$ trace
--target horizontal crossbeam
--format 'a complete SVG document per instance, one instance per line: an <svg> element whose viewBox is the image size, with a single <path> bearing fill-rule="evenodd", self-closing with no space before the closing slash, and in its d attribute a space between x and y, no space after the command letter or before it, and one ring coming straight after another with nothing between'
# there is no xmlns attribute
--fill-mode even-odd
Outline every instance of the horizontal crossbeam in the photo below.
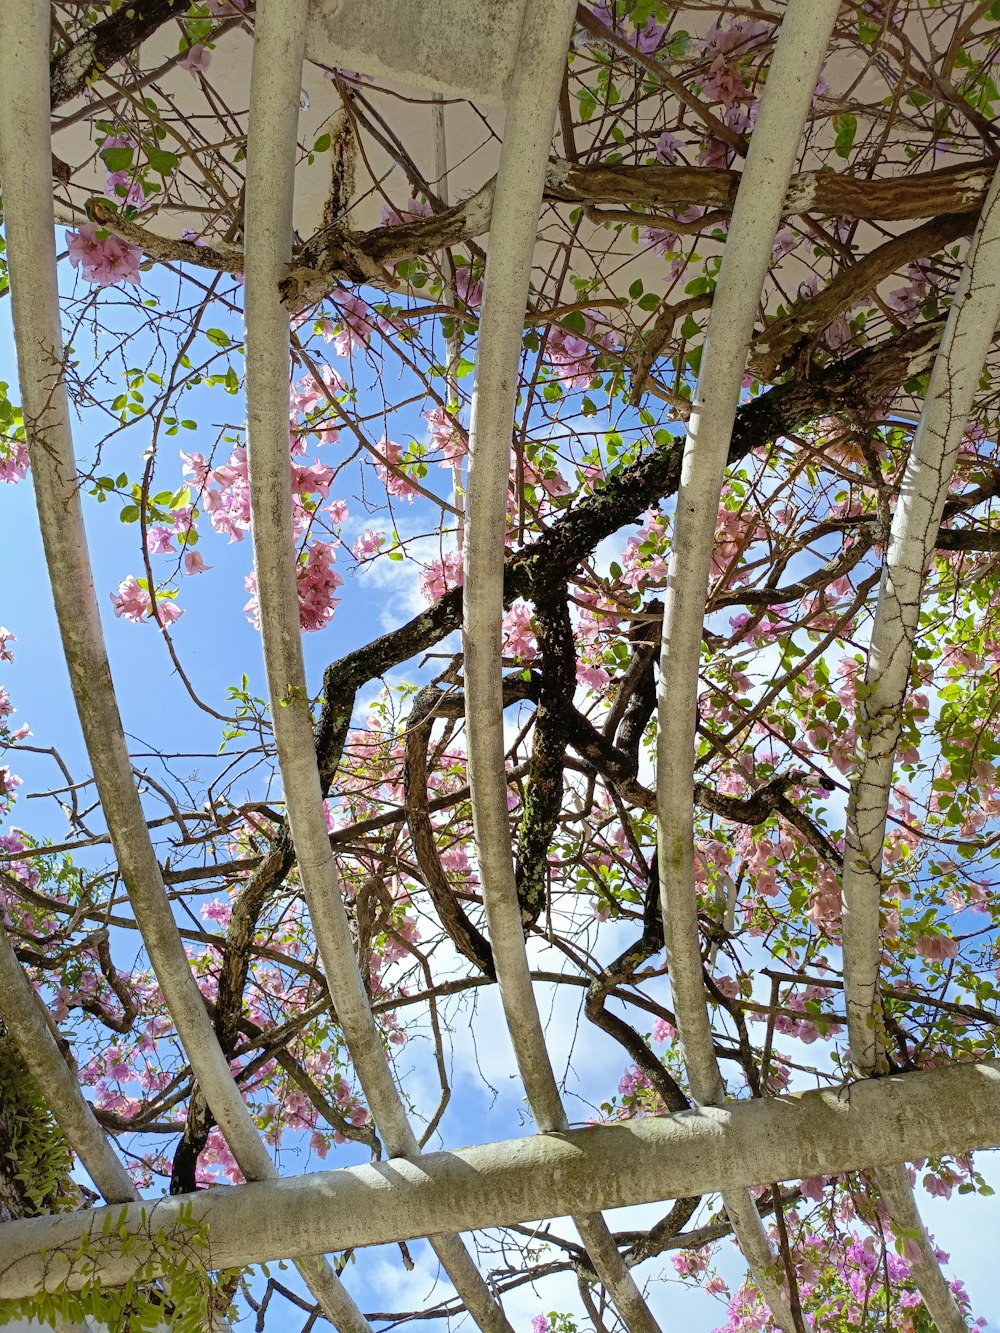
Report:
<svg viewBox="0 0 1000 1333"><path fill-rule="evenodd" d="M228 1268L324 1252L690 1196L784 1180L840 1174L865 1167L1000 1145L1000 1059L855 1083L841 1089L727 1105L432 1154L413 1162L397 1159L342 1170L213 1189L159 1201L12 1222L2 1225L0 1299L26 1298L43 1290L80 1289L93 1277L106 1286L122 1285L144 1268L146 1277L161 1273L195 1226L207 1236L204 1261L210 1268Z"/></svg>

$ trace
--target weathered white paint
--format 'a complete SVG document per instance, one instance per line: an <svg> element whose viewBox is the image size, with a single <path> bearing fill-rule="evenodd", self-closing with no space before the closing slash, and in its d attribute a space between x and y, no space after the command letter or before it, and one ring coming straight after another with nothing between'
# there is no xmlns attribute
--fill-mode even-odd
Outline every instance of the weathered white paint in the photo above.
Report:
<svg viewBox="0 0 1000 1333"><path fill-rule="evenodd" d="M133 778L101 627L82 515L62 361L53 208L50 177L51 147L48 92L49 6L44 0L0 0L0 45L10 63L0 104L0 152L13 319L21 393L39 519L60 631L76 705L109 833L146 950L195 1076L240 1167L247 1179L274 1179L278 1175L229 1069L190 966L170 907ZM314 1259L304 1266L303 1276L343 1333L367 1333L368 1327L325 1260Z"/></svg>
<svg viewBox="0 0 1000 1333"><path fill-rule="evenodd" d="M922 588L963 433L969 417L989 345L1000 318L1000 172L993 179L946 322L896 506L871 638L863 692L859 700L857 763L849 802L843 882L843 943L848 1026L853 1061L864 1074L877 1070L881 1056L878 992L882 853L888 800L903 703L906 695Z"/></svg>
<svg viewBox="0 0 1000 1333"><path fill-rule="evenodd" d="M992 337L1000 319L1000 172L995 174L961 274L934 364L892 521L889 545L876 609L863 688L859 694L857 764L849 798L842 883L843 918L842 933L846 1008L852 1062L861 1073L874 1074L885 1064L881 1004L879 995L881 878L888 801L925 575L931 558L964 428L969 418ZM943 1333L960 1333L968 1327L942 1274L920 1217L907 1175L901 1168L880 1167L876 1177L893 1226L915 1233L921 1254L913 1271L928 1308Z"/></svg>
<svg viewBox="0 0 1000 1333"><path fill-rule="evenodd" d="M220 1187L155 1203L9 1223L4 1228L4 1261L0 1275L0 1300L59 1288L84 1231L96 1237L92 1255L103 1282L121 1286L131 1274L138 1257L99 1242L106 1216L122 1220L131 1236L174 1226L181 1206L208 1227L210 1265L232 1267L328 1249L384 1244L452 1230L491 1227L661 1200L862 1169L873 1159L892 1162L1000 1146L1000 1059L854 1083L841 1090L732 1103L679 1113L426 1155L415 1162L397 1160L232 1188ZM77 1287L83 1278L76 1273L68 1284Z"/></svg>
<svg viewBox="0 0 1000 1333"><path fill-rule="evenodd" d="M839 0L791 0L785 10L731 220L706 334L699 376L685 444L665 599L658 699L657 780L660 882L671 991L691 1089L699 1104L716 1104L726 1096L716 1057L705 994L694 868L694 761L699 666L704 614L719 503L747 356L775 236L822 62L839 9ZM722 1197L755 1280L781 1329L795 1333L784 1289L767 1271L777 1262L752 1198L727 1190Z"/></svg>
<svg viewBox="0 0 1000 1333"><path fill-rule="evenodd" d="M509 86L501 156L491 219L472 408L466 532L463 636L470 788L476 843L488 927L507 1024L533 1116L540 1130L564 1130L568 1124L549 1060L530 979L517 897L506 796L501 687L502 591L509 464L522 335L538 221L555 119L575 10L575 0L528 0ZM657 1333L658 1327L600 1216L579 1216L573 1218L597 1271L633 1333Z"/></svg>
<svg viewBox="0 0 1000 1333"><path fill-rule="evenodd" d="M354 70L450 96L497 104L502 102L512 77L525 0L490 0L489 4L470 5L467 0L380 0L346 3L341 0L311 0L307 51L310 58L330 66Z"/></svg>
<svg viewBox="0 0 1000 1333"><path fill-rule="evenodd" d="M302 884L334 1006L374 1120L390 1155L417 1158L420 1150L394 1083L357 963L326 824L307 693L299 623L289 461L289 316L279 300L278 283L290 258L297 128L305 29L305 0L258 0L249 123L246 198L246 382L252 530L264 656L279 765ZM458 1235L439 1236L433 1247L458 1293L480 1327L493 1333L511 1333L510 1326Z"/></svg>

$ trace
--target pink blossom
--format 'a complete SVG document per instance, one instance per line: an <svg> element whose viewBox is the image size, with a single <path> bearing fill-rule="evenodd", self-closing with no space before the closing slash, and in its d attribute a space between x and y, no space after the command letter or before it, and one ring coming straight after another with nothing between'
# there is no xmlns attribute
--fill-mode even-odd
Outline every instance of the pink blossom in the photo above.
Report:
<svg viewBox="0 0 1000 1333"><path fill-rule="evenodd" d="M184 554L184 561L185 573L188 575L193 575L208 571L211 567L206 565L200 553L196 551L191 551Z"/></svg>
<svg viewBox="0 0 1000 1333"><path fill-rule="evenodd" d="M366 302L347 291L338 291L332 298L340 316L341 332L335 332L335 325L328 320L324 322L323 336L328 341L333 340L338 355L349 356L354 347L364 351L376 326L376 319Z"/></svg>
<svg viewBox="0 0 1000 1333"><path fill-rule="evenodd" d="M16 636L3 626L0 626L0 662L13 662L14 658L13 652L9 649L8 644L16 641Z"/></svg>
<svg viewBox="0 0 1000 1333"><path fill-rule="evenodd" d="M664 131L657 140L655 147L656 156L663 164L673 164L684 145L675 135L668 131Z"/></svg>
<svg viewBox="0 0 1000 1333"><path fill-rule="evenodd" d="M477 309L481 306L483 294L483 280L472 280L472 271L467 265L456 268L455 285L456 293L468 308Z"/></svg>
<svg viewBox="0 0 1000 1333"><path fill-rule="evenodd" d="M376 471L386 488L388 494L411 501L414 495L418 493L399 468L403 458L402 445L383 437L379 447L391 467L380 464L376 464Z"/></svg>
<svg viewBox="0 0 1000 1333"><path fill-rule="evenodd" d="M419 218L433 216L433 211L429 204L411 197L404 209L398 211L389 204L383 204L381 211L381 226L392 226L414 221Z"/></svg>
<svg viewBox="0 0 1000 1333"><path fill-rule="evenodd" d="M650 248L663 255L674 252L678 249L679 239L677 234L671 231L659 228L644 229L642 235L644 243Z"/></svg>
<svg viewBox="0 0 1000 1333"><path fill-rule="evenodd" d="M385 540L385 532L369 529L365 529L363 533L355 542L352 548L352 553L357 561L361 562L372 558L378 553Z"/></svg>
<svg viewBox="0 0 1000 1333"><path fill-rule="evenodd" d="M0 482L15 484L26 476L29 466L29 455L27 446L25 442L17 439L0 440Z"/></svg>
<svg viewBox="0 0 1000 1333"><path fill-rule="evenodd" d="M674 1026L667 1021L659 1017L653 1019L652 1032L652 1039L658 1044L664 1044L674 1039L676 1035L676 1030Z"/></svg>
<svg viewBox="0 0 1000 1333"><path fill-rule="evenodd" d="M918 935L914 942L915 952L931 961L942 961L956 957L959 950L958 942L948 936L942 935Z"/></svg>
<svg viewBox="0 0 1000 1333"><path fill-rule="evenodd" d="M148 591L139 584L133 575L129 575L119 585L117 593L111 595L116 617L123 617L135 623L141 623L151 611L151 601Z"/></svg>
<svg viewBox="0 0 1000 1333"><path fill-rule="evenodd" d="M119 585L117 592L110 595L115 611L116 617L123 617L135 623L139 623L152 615L152 600L147 589L130 574ZM170 598L162 597L157 599L157 610L161 622L165 625L175 622L184 613Z"/></svg>
<svg viewBox="0 0 1000 1333"><path fill-rule="evenodd" d="M194 43L188 50L183 59L178 62L178 67L187 70L194 77L207 71L211 65L212 53L208 48L201 43Z"/></svg>
<svg viewBox="0 0 1000 1333"><path fill-rule="evenodd" d="M463 563L461 551L446 553L443 558L434 562L420 574L419 585L422 594L428 602L434 602L452 588L461 584L463 580Z"/></svg>
<svg viewBox="0 0 1000 1333"><path fill-rule="evenodd" d="M300 626L304 632L314 632L322 629L330 620L340 600L332 595L344 580L332 567L335 558L334 543L315 540L310 543L304 555L300 556L297 568L297 585ZM259 631L260 627L256 574L250 573L244 580L246 589L251 595L244 608L249 620Z"/></svg>
<svg viewBox="0 0 1000 1333"><path fill-rule="evenodd" d="M77 232L67 231L68 251L71 264L80 269L84 278L97 286L104 287L123 280L138 285L142 252L108 233L103 240L97 238L98 229L94 223L81 224Z"/></svg>
<svg viewBox="0 0 1000 1333"><path fill-rule="evenodd" d="M547 1333L548 1327L548 1319L546 1315L542 1314L538 1314L532 1318L531 1324L533 1333Z"/></svg>
<svg viewBox="0 0 1000 1333"><path fill-rule="evenodd" d="M228 926L231 916L231 907L229 903L220 899L215 899L201 907L200 912L202 919L216 922L223 926Z"/></svg>
<svg viewBox="0 0 1000 1333"><path fill-rule="evenodd" d="M175 549L172 543L173 532L168 528L158 525L150 528L147 533L147 547L149 555L173 553Z"/></svg>
<svg viewBox="0 0 1000 1333"><path fill-rule="evenodd" d="M439 461L442 466L449 466L466 455L467 449L466 440L457 432L455 416L445 408L438 406L423 413L429 427L430 443L434 450L440 451L441 457Z"/></svg>
<svg viewBox="0 0 1000 1333"><path fill-rule="evenodd" d="M680 1276L699 1276L706 1270L708 1261L707 1256L704 1251L684 1250L672 1256L671 1263Z"/></svg>
<svg viewBox="0 0 1000 1333"><path fill-rule="evenodd" d="M604 688L610 680L610 675L604 667L592 664L578 663L576 674L578 683L586 685L596 692Z"/></svg>
<svg viewBox="0 0 1000 1333"><path fill-rule="evenodd" d="M518 602L506 613L503 622L503 652L524 662L531 662L537 655L537 650L534 632L531 627L531 612L526 604Z"/></svg>

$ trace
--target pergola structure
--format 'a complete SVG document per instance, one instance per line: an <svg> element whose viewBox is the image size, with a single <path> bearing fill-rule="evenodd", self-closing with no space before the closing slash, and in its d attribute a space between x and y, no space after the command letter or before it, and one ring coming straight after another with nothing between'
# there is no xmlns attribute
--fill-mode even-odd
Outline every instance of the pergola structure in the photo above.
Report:
<svg viewBox="0 0 1000 1333"><path fill-rule="evenodd" d="M625 1329L650 1333L662 1326L601 1210L717 1193L775 1329L806 1328L785 1259L753 1187L869 1170L930 1319L948 1333L968 1327L921 1221L905 1163L1000 1145L1000 1061L983 1057L925 1071L900 1069L885 1011L883 849L926 570L942 540L952 480L1000 317L1000 220L991 136L982 160L949 167L881 210L873 201L892 176L869 182L869 215L885 219L888 239L835 274L793 331L769 284L783 218L852 217L843 180L809 165L816 87L837 28L859 20L842 0L799 0L724 16L776 24L751 134L728 126L706 103L698 113L721 144L737 143L740 169L648 167L651 183L607 177L573 140L566 61L581 33L616 60L625 41L609 12L578 11L572 0L423 0L411 10L387 0L256 0L240 226L228 242L175 240L159 221L92 199L89 219L154 260L243 273L249 494L257 602L284 816L282 857L296 869L329 999L384 1158L366 1166L283 1177L249 1110L191 964L133 772L89 560L63 353L53 181L52 107L116 87L97 39L82 38L52 61L51 6L43 0L1 0L0 168L19 382L38 513L65 656L102 813L132 914L202 1102L248 1183L143 1201L39 1004L11 939L0 932L0 1017L103 1205L0 1223L0 1301L144 1282L170 1308L173 1237L193 1225L208 1245L202 1266L225 1270L291 1257L322 1314L343 1333L371 1327L327 1253L426 1237L468 1316L483 1330L510 1330L501 1299L461 1233L571 1215L582 1258ZM514 848L505 709L513 696L502 624L513 594L507 513L525 328L539 308L532 272L553 246L539 230L546 199L650 216L658 205L719 210L727 218L709 302L694 294L680 318L708 311L687 399L677 475L649 495L677 494L656 647L655 789L641 786L634 768L619 785L654 816L663 944L686 1094L656 1114L618 1125L572 1128L547 1046L526 939L527 817ZM459 627L469 791L482 909L481 931L458 909L457 946L497 986L536 1136L424 1155L358 963L356 903L343 892L325 807L332 776L310 706L298 611L299 543L288 454L291 363L309 366L299 314L333 290L406 289L406 255L446 256L462 244L486 255L482 301L476 322L467 483L457 469L463 592L445 595L411 637L410 657ZM875 342L844 372L835 356L816 370L819 397L857 401L867 373L873 400L927 374L902 474L890 500L879 494L879 579L863 677L841 867L843 992L852 1076L828 1091L732 1099L719 1065L718 992L706 986L707 939L695 830L698 804L727 811L698 778L699 693L723 489L744 424L748 356L771 366L770 384L807 363L803 342L903 265L970 235L946 312ZM332 217L304 247L296 238L304 63L350 70L445 100L468 99L503 126L495 179L449 208L445 165L426 215L365 232ZM556 826L543 804L555 771L560 806L566 738L552 722L577 683L555 668L540 680L528 796L545 844ZM631 396L679 406L664 384L670 330L661 313L634 345ZM94 26L117 60L166 23L172 5L135 3ZM533 575L539 651L551 665L575 631L543 575ZM614 734L584 722L567 743L617 774ZM639 73L688 105L695 94L638 44ZM791 433L816 409L776 390L774 434ZM903 222L929 218L926 248L907 250ZM211 13L246 39L244 6L218 6ZM660 928L646 908L643 942L649 960ZM797 817L779 781L773 791L790 823ZM557 527L540 559L559 560Z"/></svg>

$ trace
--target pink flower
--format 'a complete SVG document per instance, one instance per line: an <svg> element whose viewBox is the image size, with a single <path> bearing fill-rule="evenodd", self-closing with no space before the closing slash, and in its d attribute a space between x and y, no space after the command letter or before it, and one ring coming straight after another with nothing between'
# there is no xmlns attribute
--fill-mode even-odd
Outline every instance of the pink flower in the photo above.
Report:
<svg viewBox="0 0 1000 1333"><path fill-rule="evenodd" d="M384 437L380 444L381 451L392 468L380 464L376 464L376 471L383 482L389 495L410 500L418 493L402 472L396 470L402 462L403 456L402 446Z"/></svg>
<svg viewBox="0 0 1000 1333"><path fill-rule="evenodd" d="M428 602L434 602L452 588L461 584L463 579L463 564L461 552L448 552L442 559L434 562L420 574L419 583L421 592Z"/></svg>
<svg viewBox="0 0 1000 1333"><path fill-rule="evenodd" d="M355 558L359 562L373 558L381 548L385 540L385 532L369 529L365 529L362 535L355 542L352 548L352 552Z"/></svg>
<svg viewBox="0 0 1000 1333"><path fill-rule="evenodd" d="M81 224L78 232L67 231L68 251L71 264L80 269L84 278L94 284L103 287L122 281L138 284L139 266L143 253L137 248L127 244L111 234L106 234L103 240L97 238L98 229L94 223Z"/></svg>
<svg viewBox="0 0 1000 1333"><path fill-rule="evenodd" d="M115 611L116 617L122 617L135 623L140 623L152 614L152 600L148 591L130 574L119 585L117 592L110 595ZM176 621L183 613L170 598L162 598L157 600L157 609L161 622L165 625Z"/></svg>
<svg viewBox="0 0 1000 1333"><path fill-rule="evenodd" d="M173 553L175 549L172 544L172 538L173 534L170 529L163 526L154 526L149 529L147 535L147 547L149 555Z"/></svg>
<svg viewBox="0 0 1000 1333"><path fill-rule="evenodd" d="M506 614L503 621L503 652L524 662L531 662L537 655L535 635L531 627L531 613L528 605L518 602Z"/></svg>
<svg viewBox="0 0 1000 1333"><path fill-rule="evenodd" d="M659 1044L664 1044L673 1039L676 1035L676 1030L673 1025L661 1018L657 1017L653 1019L652 1032L652 1037L655 1042Z"/></svg>
<svg viewBox="0 0 1000 1333"><path fill-rule="evenodd" d="M473 281L471 269L467 266L457 267L455 279L455 289L457 294L467 307L475 310L481 306L483 294L483 284L481 280Z"/></svg>
<svg viewBox="0 0 1000 1333"><path fill-rule="evenodd" d="M381 226L392 226L414 221L422 217L429 217L434 215L430 205L411 197L404 209L398 211L389 204L383 204L381 211Z"/></svg>
<svg viewBox="0 0 1000 1333"><path fill-rule="evenodd" d="M332 567L335 556L333 542L311 541L304 555L300 556L297 568L297 585L300 626L304 632L314 632L325 628L340 600L333 596L334 591L343 584L343 579ZM251 596L244 609L254 628L260 629L256 576L252 573L245 578L245 587Z"/></svg>
<svg viewBox="0 0 1000 1333"><path fill-rule="evenodd" d="M12 642L16 641L16 636L4 627L0 625L0 662L13 662L14 656L12 652L7 645Z"/></svg>
<svg viewBox="0 0 1000 1333"><path fill-rule="evenodd" d="M579 663L576 674L578 683L586 685L594 691L599 691L607 685L610 679L608 671L603 667L591 664Z"/></svg>
<svg viewBox="0 0 1000 1333"><path fill-rule="evenodd" d="M706 1270L708 1262L707 1255L702 1251L694 1251L686 1250L672 1256L671 1263L680 1276L699 1276Z"/></svg>
<svg viewBox="0 0 1000 1333"><path fill-rule="evenodd" d="M211 567L206 565L200 553L196 551L185 553L184 559L185 575L192 575L208 571Z"/></svg>
<svg viewBox="0 0 1000 1333"><path fill-rule="evenodd" d="M195 43L188 50L183 59L178 62L178 66L188 71L194 77L207 71L211 64L212 52L201 43Z"/></svg>
<svg viewBox="0 0 1000 1333"><path fill-rule="evenodd" d="M116 617L123 617L135 623L140 623L145 619L151 608L151 601L148 591L139 584L133 575L129 575L119 585L117 593L111 595Z"/></svg>
<svg viewBox="0 0 1000 1333"><path fill-rule="evenodd" d="M547 1316L543 1314L534 1316L531 1322L533 1333L547 1333L548 1327L548 1320Z"/></svg>
<svg viewBox="0 0 1000 1333"><path fill-rule="evenodd" d="M655 146L656 157L664 164L673 164L676 160L679 151L683 148L683 144L675 135L668 131L664 131L659 137Z"/></svg>
<svg viewBox="0 0 1000 1333"><path fill-rule="evenodd" d="M920 935L915 938L915 949L918 954L932 961L943 961L957 956L959 947L957 941L945 935Z"/></svg>
<svg viewBox="0 0 1000 1333"><path fill-rule="evenodd" d="M204 920L214 921L224 926L228 926L231 916L231 908L229 903L220 899L216 899L211 902L203 905L200 910L200 914Z"/></svg>
<svg viewBox="0 0 1000 1333"><path fill-rule="evenodd" d="M467 452L466 443L457 431L455 417L443 407L439 406L423 413L429 428L431 446L441 453L440 466L449 466L457 460L462 458Z"/></svg>
<svg viewBox="0 0 1000 1333"><path fill-rule="evenodd" d="M26 442L14 439L0 440L0 482L14 484L25 477L29 468L29 457Z"/></svg>
<svg viewBox="0 0 1000 1333"><path fill-rule="evenodd" d="M335 333L335 325L330 320L324 321L323 337L328 341L333 340L337 354L345 356L349 355L354 347L363 350L367 347L370 337L376 326L376 320L367 303L346 290L335 293L332 299L340 314L341 332Z"/></svg>

